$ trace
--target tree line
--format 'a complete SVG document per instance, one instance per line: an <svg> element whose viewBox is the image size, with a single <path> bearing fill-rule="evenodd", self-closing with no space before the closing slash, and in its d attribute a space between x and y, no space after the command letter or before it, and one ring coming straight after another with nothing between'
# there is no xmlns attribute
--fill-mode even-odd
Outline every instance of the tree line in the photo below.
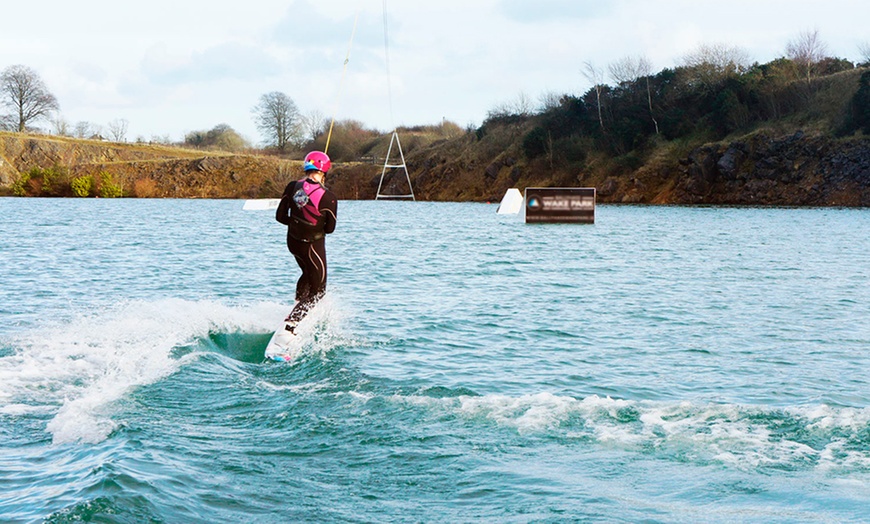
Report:
<svg viewBox="0 0 870 524"><path fill-rule="evenodd" d="M753 63L741 48L719 44L703 44L681 58L678 66L653 72L649 59L642 56L629 56L602 67L585 61L580 72L593 86L581 95L545 95L537 109L533 109L527 97L522 95L514 102L496 106L476 132L479 139L497 126L522 122L531 127L522 139L523 153L530 159L543 159L551 165L582 166L591 154L602 153L629 161L662 140L716 141L736 132L747 131L760 124L800 115L828 119L834 135L843 136L860 131L870 136L870 70L864 72L856 83L854 74L848 78L841 75L870 67L870 42L859 46L863 58L857 64L843 58L831 57L817 31L804 31L788 43L783 56L765 64ZM837 104L845 92L851 99L845 112ZM841 85L838 78L850 79ZM821 96L826 89L831 96Z"/></svg>
<svg viewBox="0 0 870 524"><path fill-rule="evenodd" d="M357 160L362 151L383 133L354 120L343 120L332 123L320 111L301 112L291 97L278 91L263 94L251 111L253 120L261 135L263 152L285 155L297 153L304 149L325 148L325 137L331 127L335 141L330 153L338 160ZM59 115L59 103L35 70L23 65L13 65L0 72L0 105L8 110L0 115L0 129L23 132L40 130L35 126L41 122L51 123L55 135L94 139L107 139L117 142L126 142L129 124L126 119L116 119L103 126L84 121L71 125ZM250 142L228 124L221 123L211 129L188 132L181 142L174 143L168 136L156 136L146 141L207 150L218 150L230 152L245 152L254 148ZM145 138L139 137L135 142L146 142Z"/></svg>
<svg viewBox="0 0 870 524"><path fill-rule="evenodd" d="M126 119L116 119L103 126L85 121L71 125L59 115L60 107L58 101L35 70L23 65L13 65L0 72L0 106L6 109L6 113L0 113L0 129L20 132L39 131L36 125L41 122L49 122L55 135L82 138L107 139L118 142L126 142L129 124ZM262 95L257 103L251 110L253 120L263 140L261 146L267 150L281 154L291 153L317 142L331 124L321 112L315 110L303 114L289 95L279 92L270 92ZM252 144L228 124L222 123L208 130L198 130L187 133L182 141L174 145L210 150L238 152L252 149ZM380 135L378 131L367 129L360 123L349 119L334 124L334 132L358 143L362 134L367 139ZM172 145L172 140L167 136L154 136L148 141ZM139 137L136 142L145 142L145 138Z"/></svg>
<svg viewBox="0 0 870 524"><path fill-rule="evenodd" d="M654 73L650 60L643 56L627 56L603 68L590 61L583 62L580 72L593 86L583 95L543 94L538 109L524 94L512 103L500 104L488 112L484 123L474 131L480 136L494 124L535 117L541 121L523 140L523 149L529 157L549 156L551 163L556 149L569 160L584 154L589 148L578 142L578 137L589 138L615 156L640 148L654 136L672 140L701 132L716 138L758 122L779 118L804 108L820 85L816 80L870 64L870 41L857 46L864 62L853 63L845 59L827 56L827 47L817 31L804 31L787 43L784 56L765 64L751 63L745 50L721 44L703 44L683 57L677 66ZM318 110L302 113L289 95L276 91L263 94L250 112L267 151L285 154L308 148L323 147L330 130L336 138L330 145L330 152L339 158L354 159L379 133L352 119L333 123ZM113 120L105 128L85 121L71 126L58 115L59 103L36 72L27 66L13 65L0 72L0 104L8 111L0 115L0 128L21 132L34 129L38 121L51 121L55 134L83 138L108 138L115 141L126 141L129 123L124 119ZM188 132L179 146L240 152L253 146L229 125L221 123L211 129ZM854 102L853 112L839 124L839 134L864 129L870 135L870 111L865 104L870 77L863 78ZM151 137L152 142L171 143L170 137Z"/></svg>

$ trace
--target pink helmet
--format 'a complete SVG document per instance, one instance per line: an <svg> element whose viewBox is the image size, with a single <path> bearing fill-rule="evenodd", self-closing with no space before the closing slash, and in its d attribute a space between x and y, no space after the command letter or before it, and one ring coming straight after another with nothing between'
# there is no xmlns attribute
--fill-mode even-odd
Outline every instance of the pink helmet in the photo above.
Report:
<svg viewBox="0 0 870 524"><path fill-rule="evenodd" d="M331 167L331 160L325 153L318 151L312 151L305 156L304 161L304 171L317 170L324 173L328 172Z"/></svg>

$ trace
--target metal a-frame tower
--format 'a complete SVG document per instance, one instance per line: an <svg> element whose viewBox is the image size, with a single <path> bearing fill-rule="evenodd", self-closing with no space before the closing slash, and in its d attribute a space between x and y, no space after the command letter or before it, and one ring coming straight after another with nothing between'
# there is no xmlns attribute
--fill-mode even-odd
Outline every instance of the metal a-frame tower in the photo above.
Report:
<svg viewBox="0 0 870 524"><path fill-rule="evenodd" d="M393 130L391 140L385 160L377 192L376 196L376 200L381 199L400 199L409 198L414 201L416 200L411 183L397 131ZM409 194L401 195L389 195L381 193L384 179L387 169L397 169L400 168L404 171L408 184ZM395 163L391 164L390 160L394 144L398 150L401 163Z"/></svg>

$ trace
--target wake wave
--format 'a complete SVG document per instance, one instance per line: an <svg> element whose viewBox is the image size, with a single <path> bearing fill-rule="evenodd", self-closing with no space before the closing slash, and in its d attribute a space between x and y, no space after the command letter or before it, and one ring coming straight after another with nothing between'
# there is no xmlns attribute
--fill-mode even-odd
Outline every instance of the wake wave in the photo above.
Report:
<svg viewBox="0 0 870 524"><path fill-rule="evenodd" d="M730 404L706 404L618 400L594 395L581 399L544 393L516 397L496 395L437 398L422 396L395 396L394 401L426 407L443 415L445 411L457 416L515 430L521 436L546 435L570 441L594 441L603 446L668 456L678 460L706 463L723 463L741 469L773 468L792 469L811 467L832 471L849 470L870 471L870 408L839 408L823 405L777 409L763 406L745 406Z"/></svg>
<svg viewBox="0 0 870 524"><path fill-rule="evenodd" d="M191 352L179 358L176 349L185 345L197 347L197 341L207 340L211 333L271 333L289 309L286 305L270 303L233 307L209 301L194 302L176 299L152 302L135 301L121 304L112 309L78 318L67 324L53 323L19 336L13 343L15 350L0 359L0 413L13 416L32 415L52 416L46 426L55 444L76 442L97 443L108 437L118 426L112 417L112 406L135 387L154 383L172 374L191 358ZM333 313L327 297L323 306L313 310L311 323L322 322Z"/></svg>
<svg viewBox="0 0 870 524"><path fill-rule="evenodd" d="M687 402L630 401L592 395L584 398L541 393L513 397L495 394L479 396L468 390L444 391L437 388L418 394L387 394L387 400L443 417L472 421L476 425L506 429L525 439L541 436L567 442L592 442L604 447L665 456L694 462L727 464L741 469L810 467L837 472L844 470L870 472L870 408L851 408L822 405L783 407ZM102 442L119 426L113 415L115 406L136 387L152 384L174 373L204 351L217 350L236 358L222 341L238 334L249 344L243 361L256 363L260 357L254 345L263 344L290 308L273 302L233 307L210 301L171 300L130 302L62 324L53 323L19 336L0 358L0 414L8 416L34 416L47 418L46 428L55 444ZM321 357L337 345L349 343L340 330L342 313L328 295L300 327L300 335L310 342L309 356ZM346 391L363 403L383 398L379 393Z"/></svg>

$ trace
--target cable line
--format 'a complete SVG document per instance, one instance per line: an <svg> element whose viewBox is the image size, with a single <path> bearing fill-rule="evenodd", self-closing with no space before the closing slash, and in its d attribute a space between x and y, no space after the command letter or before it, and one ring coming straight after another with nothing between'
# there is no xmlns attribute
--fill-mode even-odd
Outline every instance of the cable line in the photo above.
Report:
<svg viewBox="0 0 870 524"><path fill-rule="evenodd" d="M387 81L388 93L388 97L390 116L390 121L394 131L395 131L395 126L393 108L393 102L391 80L389 46L389 40L387 6L387 1L383 0L383 16L384 38L384 45Z"/></svg>
<svg viewBox="0 0 870 524"><path fill-rule="evenodd" d="M344 59L343 69L338 91L336 98L336 102L331 121L324 150L324 153L328 153L330 143L336 117L339 107L340 98L343 91L343 87L349 61L353 42L360 14L360 10L358 10L355 17L354 23L349 41L345 61Z"/></svg>
<svg viewBox="0 0 870 524"><path fill-rule="evenodd" d="M391 126L393 127L390 144L387 151L376 195L376 200L383 198L389 199L396 198L402 199L405 198L416 200L402 149L394 119L393 106L393 101L390 65L387 1L383 0L384 52L385 56L390 117ZM385 194L381 192L388 168L391 172L391 176L396 170L400 169L404 172L408 185L408 194ZM398 162L390 164L390 158L393 151L394 145L398 154Z"/></svg>

